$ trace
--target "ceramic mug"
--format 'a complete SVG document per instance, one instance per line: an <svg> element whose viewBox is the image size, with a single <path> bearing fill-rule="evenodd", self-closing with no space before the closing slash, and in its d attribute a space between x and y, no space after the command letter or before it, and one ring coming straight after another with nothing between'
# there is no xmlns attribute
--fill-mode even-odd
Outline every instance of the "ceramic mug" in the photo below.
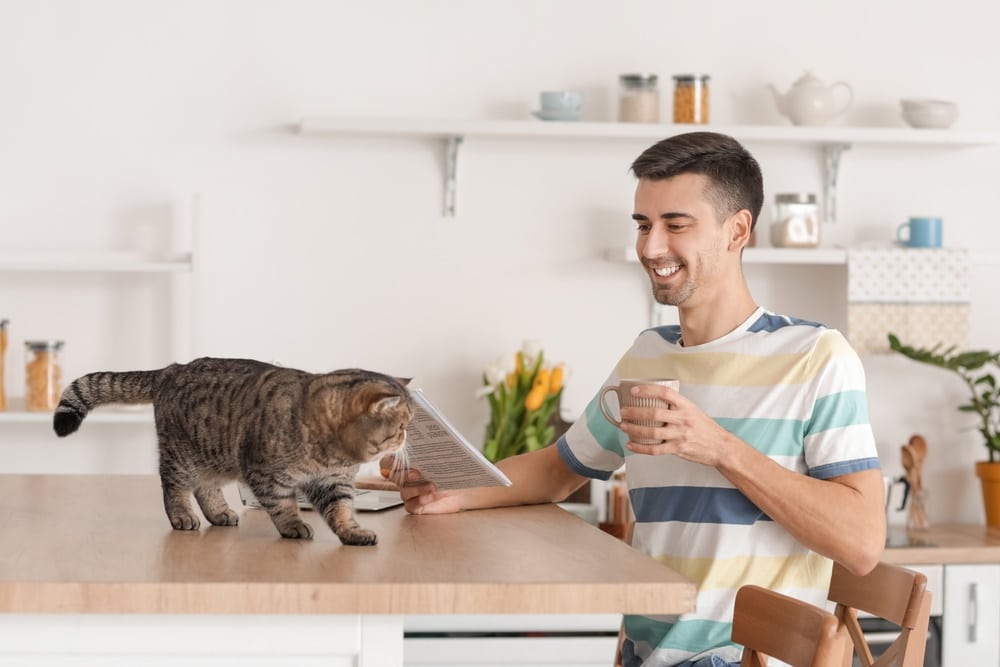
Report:
<svg viewBox="0 0 1000 667"><path fill-rule="evenodd" d="M540 93L540 102L542 110L555 111L578 111L582 105L582 93L577 91L562 90L560 91L545 91Z"/></svg>
<svg viewBox="0 0 1000 667"><path fill-rule="evenodd" d="M617 385L608 385L603 388L599 396L599 406L604 417L611 423L620 428L622 423L621 419L617 418L612 414L605 401L607 394L613 392L617 395L619 407L668 407L667 403L659 399L647 397L632 396L631 389L636 386L652 384L666 386L679 390L679 381L675 379L631 379L621 379ZM636 438L635 442L642 444L661 444L662 440L646 438ZM643 426L662 426L664 422L658 422L651 420L639 420L637 424Z"/></svg>
<svg viewBox="0 0 1000 667"><path fill-rule="evenodd" d="M897 229L897 241L901 244L913 248L938 248L942 246L942 232L943 222L940 217L910 217L908 221L899 225ZM904 229L907 231L904 239Z"/></svg>

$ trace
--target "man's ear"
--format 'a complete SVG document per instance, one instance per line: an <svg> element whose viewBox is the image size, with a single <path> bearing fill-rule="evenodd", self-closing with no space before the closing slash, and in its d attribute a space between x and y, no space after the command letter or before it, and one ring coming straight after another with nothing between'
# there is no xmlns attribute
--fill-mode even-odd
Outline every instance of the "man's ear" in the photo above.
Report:
<svg viewBox="0 0 1000 667"><path fill-rule="evenodd" d="M751 232L752 217L749 211L745 209L741 209L730 217L729 222L729 230L730 236L729 249L733 251L739 251L748 245Z"/></svg>

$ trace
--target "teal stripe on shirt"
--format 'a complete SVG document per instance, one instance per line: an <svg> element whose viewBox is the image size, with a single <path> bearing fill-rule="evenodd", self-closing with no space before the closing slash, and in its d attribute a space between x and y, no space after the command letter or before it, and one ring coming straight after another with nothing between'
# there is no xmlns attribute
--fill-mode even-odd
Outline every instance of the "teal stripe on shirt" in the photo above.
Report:
<svg viewBox="0 0 1000 667"><path fill-rule="evenodd" d="M605 418L598 403L599 398L591 401L585 409L585 415L587 427L591 435L602 448L623 457L626 455L624 445L627 440L625 434Z"/></svg>
<svg viewBox="0 0 1000 667"><path fill-rule="evenodd" d="M806 427L806 433L810 435L832 429L856 425L862 425L869 424L868 409L865 392L856 390L852 390L829 395L816 400L812 415Z"/></svg>
<svg viewBox="0 0 1000 667"><path fill-rule="evenodd" d="M642 616L627 615L624 619L625 629L627 637L634 642L642 642L650 644L652 648L683 650L695 654L723 646L731 645L731 623L696 619L684 620L671 624L658 621Z"/></svg>
<svg viewBox="0 0 1000 667"><path fill-rule="evenodd" d="M728 418L718 418L714 420L727 430L746 442L751 444L759 451L769 456L798 456L802 454L802 444L804 433L804 421L792 419L772 419L766 418L750 419Z"/></svg>

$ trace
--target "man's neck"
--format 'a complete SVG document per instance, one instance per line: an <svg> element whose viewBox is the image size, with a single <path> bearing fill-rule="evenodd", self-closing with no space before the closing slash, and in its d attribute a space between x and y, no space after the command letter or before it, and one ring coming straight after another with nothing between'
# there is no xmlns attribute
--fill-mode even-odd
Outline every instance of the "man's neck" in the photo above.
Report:
<svg viewBox="0 0 1000 667"><path fill-rule="evenodd" d="M737 293L729 293L725 299L714 299L709 302L688 307L678 306L678 314L682 337L682 343L686 348L707 343L722 337L736 329L742 323L758 308L748 289L745 287Z"/></svg>

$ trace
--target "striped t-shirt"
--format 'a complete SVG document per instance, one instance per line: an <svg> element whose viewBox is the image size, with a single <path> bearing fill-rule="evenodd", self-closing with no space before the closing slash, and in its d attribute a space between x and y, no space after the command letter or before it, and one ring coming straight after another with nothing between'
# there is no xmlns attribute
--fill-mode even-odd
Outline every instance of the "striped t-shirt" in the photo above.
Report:
<svg viewBox="0 0 1000 667"><path fill-rule="evenodd" d="M557 445L562 458L578 474L605 480L624 464L635 521L632 544L698 584L696 611L678 616L625 616L625 666L674 665L710 651L735 662L741 649L729 640L735 593L742 584L755 584L824 606L832 566L829 560L807 549L761 511L715 469L670 455L652 456L634 454L623 448L628 438L601 415L597 395ZM616 384L619 378L678 378L681 393L719 424L784 467L821 479L879 467L867 406L864 373L859 358L839 332L814 323L776 315L759 307L743 324L719 339L697 346L683 347L679 325L644 330L619 362L606 384Z"/></svg>

